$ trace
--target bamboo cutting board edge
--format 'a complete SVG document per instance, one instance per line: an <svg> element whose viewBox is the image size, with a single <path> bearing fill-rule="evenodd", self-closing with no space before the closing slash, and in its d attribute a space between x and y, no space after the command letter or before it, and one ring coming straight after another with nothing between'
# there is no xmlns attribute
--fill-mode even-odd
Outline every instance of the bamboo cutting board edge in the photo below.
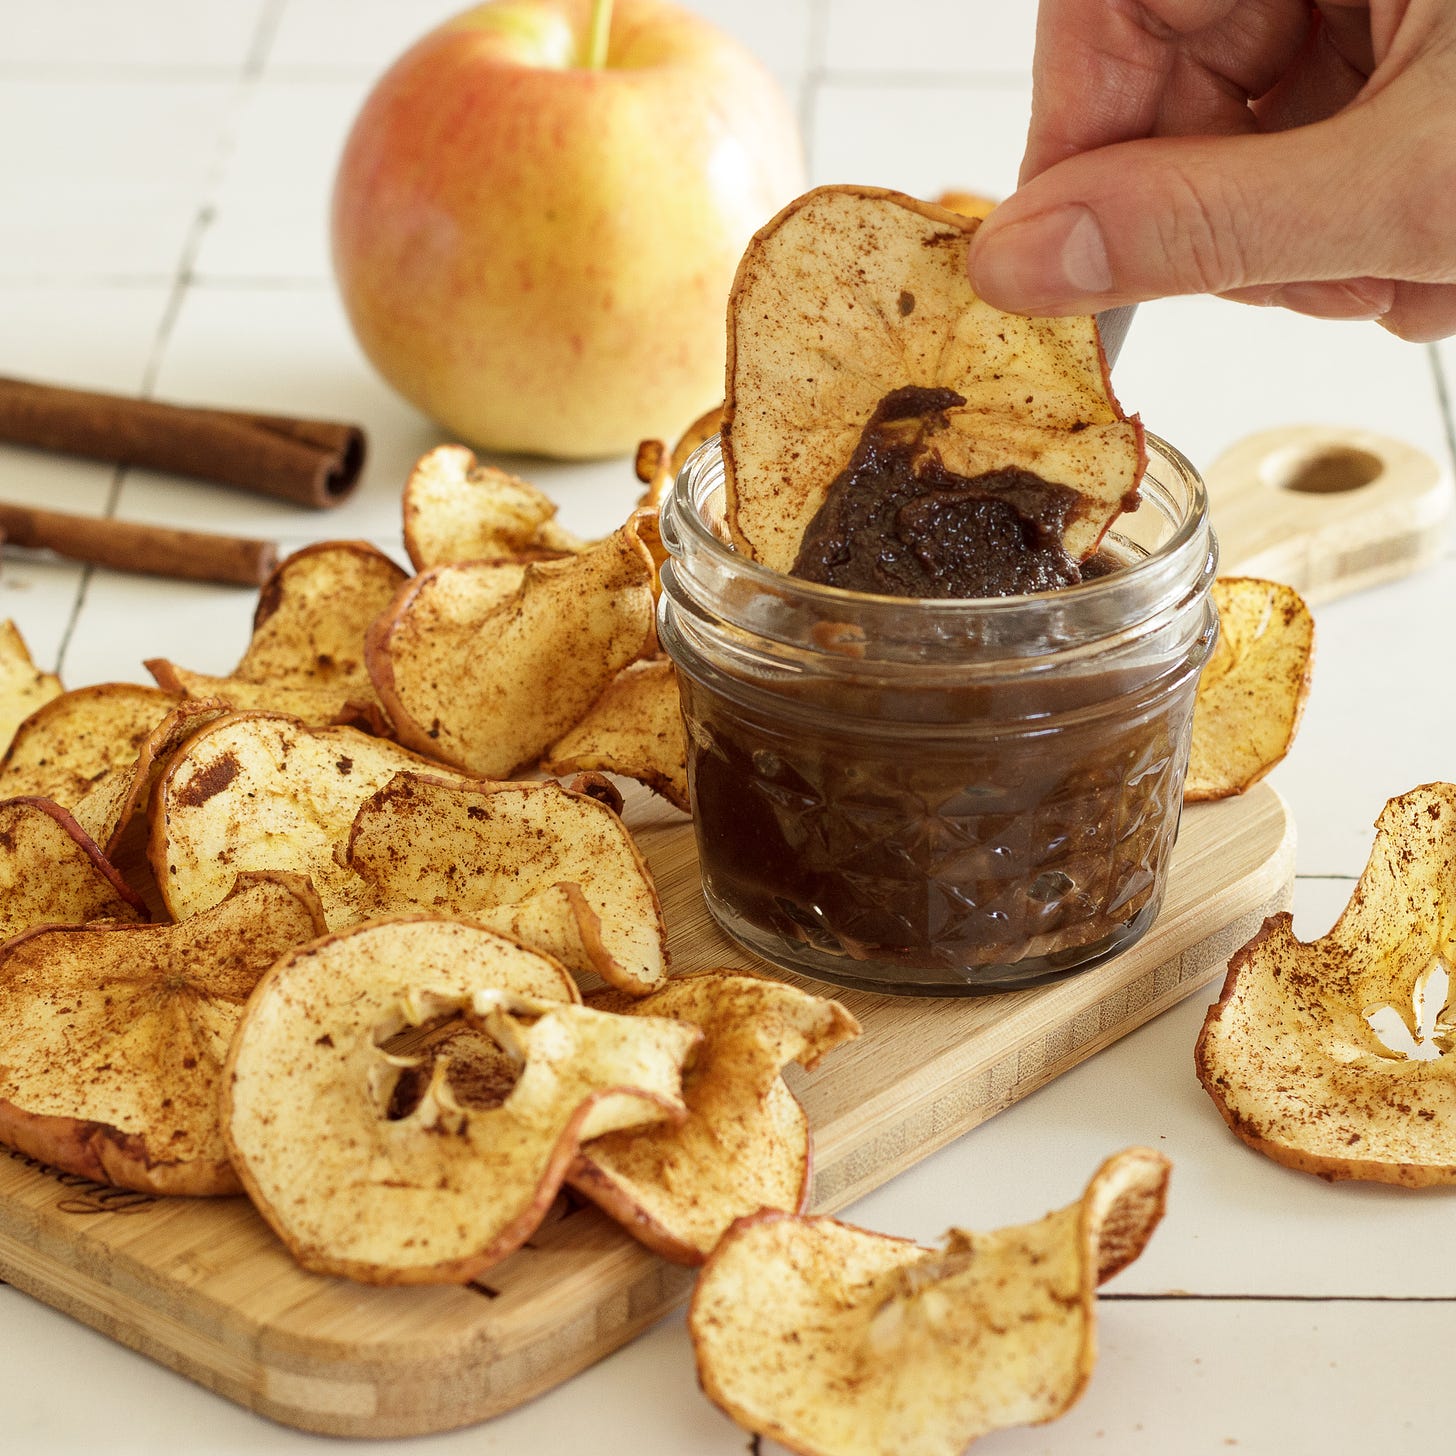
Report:
<svg viewBox="0 0 1456 1456"><path fill-rule="evenodd" d="M375 1290L299 1270L244 1200L157 1200L105 1190L13 1155L0 1161L0 1274L21 1289L241 1405L289 1426L339 1436L402 1436L477 1423L540 1394L616 1348L683 1300L694 1276L647 1253L592 1207L562 1217L473 1287ZM999 997L927 1001L840 993L867 1025L865 1036L795 1082L816 1128L815 1208L832 1212L895 1175L1205 984L1272 911L1287 905L1293 877L1293 826L1279 795L1262 784L1241 799L1188 810L1162 915L1138 945L1101 966L1046 987ZM691 843L687 821L664 820L644 834L669 900L682 877L668 862ZM752 961L716 930L685 917L693 952L676 957L680 967ZM936 1017L936 1036L925 1036L926 1017Z"/></svg>

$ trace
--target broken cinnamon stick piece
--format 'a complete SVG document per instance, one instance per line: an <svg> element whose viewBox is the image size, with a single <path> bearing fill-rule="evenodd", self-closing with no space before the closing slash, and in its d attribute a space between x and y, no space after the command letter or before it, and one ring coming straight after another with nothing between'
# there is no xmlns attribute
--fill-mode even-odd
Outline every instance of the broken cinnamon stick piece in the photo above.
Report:
<svg viewBox="0 0 1456 1456"><path fill-rule="evenodd" d="M0 441L103 461L139 466L214 481L317 508L338 506L357 486L365 455L365 433L353 424L168 404L153 400L72 389L0 377Z"/></svg>
<svg viewBox="0 0 1456 1456"><path fill-rule="evenodd" d="M0 533L7 545L51 551L69 558L123 570L175 578L254 586L262 585L277 564L278 552L271 541L178 530L104 518L94 518L0 503Z"/></svg>

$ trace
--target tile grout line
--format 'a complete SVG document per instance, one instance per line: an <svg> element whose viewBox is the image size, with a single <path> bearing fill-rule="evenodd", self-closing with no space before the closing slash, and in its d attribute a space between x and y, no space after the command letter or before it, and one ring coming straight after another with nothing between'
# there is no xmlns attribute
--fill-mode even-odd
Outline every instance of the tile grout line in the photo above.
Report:
<svg viewBox="0 0 1456 1456"><path fill-rule="evenodd" d="M809 17L808 55L803 77L799 108L799 122L806 168L811 179L817 175L814 163L815 123L819 93L824 77L827 46L829 0L810 0Z"/></svg>

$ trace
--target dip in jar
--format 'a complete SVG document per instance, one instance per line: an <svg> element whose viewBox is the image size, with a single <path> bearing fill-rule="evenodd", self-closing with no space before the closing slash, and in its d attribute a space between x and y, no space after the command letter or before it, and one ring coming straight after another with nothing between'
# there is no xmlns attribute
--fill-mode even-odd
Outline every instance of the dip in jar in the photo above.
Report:
<svg viewBox="0 0 1456 1456"><path fill-rule="evenodd" d="M1050 591L974 599L902 598L823 585L770 570L732 549L721 533L724 482L716 440L691 456L662 507L662 534L672 558L664 567L659 634L679 673L697 842L707 906L719 924L743 945L780 966L840 985L901 994L949 995L1026 987L1090 965L1132 945L1157 915L1179 819L1196 681L1216 639L1217 617L1208 595L1217 560L1203 484L1184 456L1150 435L1141 509L1118 519L1103 543L1103 574Z"/></svg>

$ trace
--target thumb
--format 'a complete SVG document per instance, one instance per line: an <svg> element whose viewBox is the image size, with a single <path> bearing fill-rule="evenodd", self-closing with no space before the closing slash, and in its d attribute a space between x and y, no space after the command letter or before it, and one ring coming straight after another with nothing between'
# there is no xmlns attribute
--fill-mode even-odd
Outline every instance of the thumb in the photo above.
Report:
<svg viewBox="0 0 1456 1456"><path fill-rule="evenodd" d="M1031 180L990 214L972 243L969 269L977 290L991 303L1011 311L1055 314L1078 313L1175 294L1220 293L1264 285L1366 276L1436 280L1434 243L1440 210L1456 225L1456 166L1443 178L1414 176L1411 161L1369 134L1369 106L1321 122L1277 133L1222 137L1147 138L1111 145L1067 159Z"/></svg>

